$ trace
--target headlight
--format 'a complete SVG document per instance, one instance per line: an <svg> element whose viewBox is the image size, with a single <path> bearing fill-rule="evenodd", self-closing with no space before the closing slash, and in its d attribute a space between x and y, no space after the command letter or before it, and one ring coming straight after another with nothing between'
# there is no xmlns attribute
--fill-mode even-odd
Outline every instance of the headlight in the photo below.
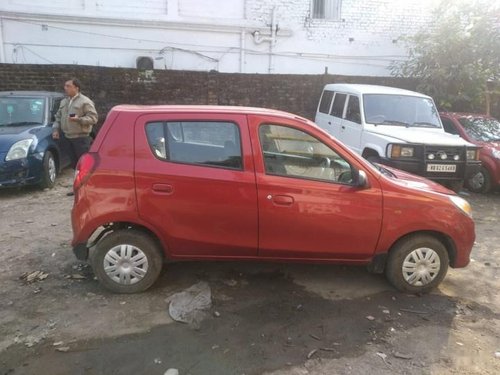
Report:
<svg viewBox="0 0 500 375"><path fill-rule="evenodd" d="M5 158L6 161L15 160L27 157L28 153L30 147L33 142L33 139L26 139L17 142L12 145L7 154Z"/></svg>
<svg viewBox="0 0 500 375"><path fill-rule="evenodd" d="M453 195L449 196L449 198L453 203L458 208L467 215L472 218L472 209L469 203L464 199L460 197L455 195Z"/></svg>
<svg viewBox="0 0 500 375"><path fill-rule="evenodd" d="M494 158L499 159L500 159L500 150L492 150L492 154Z"/></svg>
<svg viewBox="0 0 500 375"><path fill-rule="evenodd" d="M393 145L392 144L391 151L391 158L408 157L413 157L414 155L414 147L407 146Z"/></svg>
<svg viewBox="0 0 500 375"><path fill-rule="evenodd" d="M477 160L477 155L478 153L476 149L470 149L472 150L467 150L467 160Z"/></svg>

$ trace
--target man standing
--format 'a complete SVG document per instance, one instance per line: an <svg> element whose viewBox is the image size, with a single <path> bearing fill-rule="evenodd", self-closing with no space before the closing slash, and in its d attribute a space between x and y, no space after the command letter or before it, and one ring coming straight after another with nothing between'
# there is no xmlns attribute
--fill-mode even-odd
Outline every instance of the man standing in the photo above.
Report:
<svg viewBox="0 0 500 375"><path fill-rule="evenodd" d="M90 135L92 128L97 122L98 116L93 102L87 97L80 93L81 84L78 79L74 78L65 82L64 89L68 97L63 99L55 116L55 121L53 125L52 135L54 139L61 139L62 145L68 152L71 160L72 168L76 168L76 165L80 157L89 150L91 140Z"/></svg>

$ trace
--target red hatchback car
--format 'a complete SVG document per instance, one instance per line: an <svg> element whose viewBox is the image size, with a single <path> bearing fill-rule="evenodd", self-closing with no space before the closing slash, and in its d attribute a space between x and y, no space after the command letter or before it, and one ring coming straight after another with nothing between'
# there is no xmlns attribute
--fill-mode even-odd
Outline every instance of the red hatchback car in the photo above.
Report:
<svg viewBox="0 0 500 375"><path fill-rule="evenodd" d="M94 272L103 285L114 292L131 293L146 290L158 278L164 262L186 260L244 260L295 261L368 265L373 272L385 272L388 279L399 290L410 292L426 292L438 285L446 274L448 267L466 267L475 238L470 206L465 200L440 185L423 178L368 162L308 120L284 112L256 108L195 106L118 106L112 109L89 152L80 159L74 180L75 199L72 213L73 249L78 259L84 260L90 257Z"/></svg>
<svg viewBox="0 0 500 375"><path fill-rule="evenodd" d="M457 135L472 143L481 147L479 154L479 158L482 163L482 166L479 172L466 181L468 189L474 192L486 193L500 185L500 122L492 117L479 114L442 112L440 115L445 131L449 133Z"/></svg>

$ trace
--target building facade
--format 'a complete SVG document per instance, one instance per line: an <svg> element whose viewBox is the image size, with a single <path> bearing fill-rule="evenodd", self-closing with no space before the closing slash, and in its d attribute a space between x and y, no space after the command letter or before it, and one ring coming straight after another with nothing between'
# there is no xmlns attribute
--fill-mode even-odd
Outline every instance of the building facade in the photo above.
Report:
<svg viewBox="0 0 500 375"><path fill-rule="evenodd" d="M118 67L135 67L161 69L254 73L320 74L326 71L331 74L379 76L389 76L388 67L392 61L406 59L405 49L400 37L411 34L428 25L435 0L129 0L54 0L42 2L35 0L1 0L0 5L0 63L71 64Z"/></svg>

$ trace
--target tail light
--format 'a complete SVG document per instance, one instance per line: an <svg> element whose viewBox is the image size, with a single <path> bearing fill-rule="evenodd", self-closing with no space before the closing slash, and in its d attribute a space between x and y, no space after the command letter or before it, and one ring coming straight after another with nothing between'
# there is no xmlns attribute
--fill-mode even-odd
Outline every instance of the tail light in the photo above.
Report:
<svg viewBox="0 0 500 375"><path fill-rule="evenodd" d="M74 180L73 187L74 191L78 190L82 186L83 186L90 177L95 169L97 162L97 155L92 153L86 153L80 158L76 167Z"/></svg>

